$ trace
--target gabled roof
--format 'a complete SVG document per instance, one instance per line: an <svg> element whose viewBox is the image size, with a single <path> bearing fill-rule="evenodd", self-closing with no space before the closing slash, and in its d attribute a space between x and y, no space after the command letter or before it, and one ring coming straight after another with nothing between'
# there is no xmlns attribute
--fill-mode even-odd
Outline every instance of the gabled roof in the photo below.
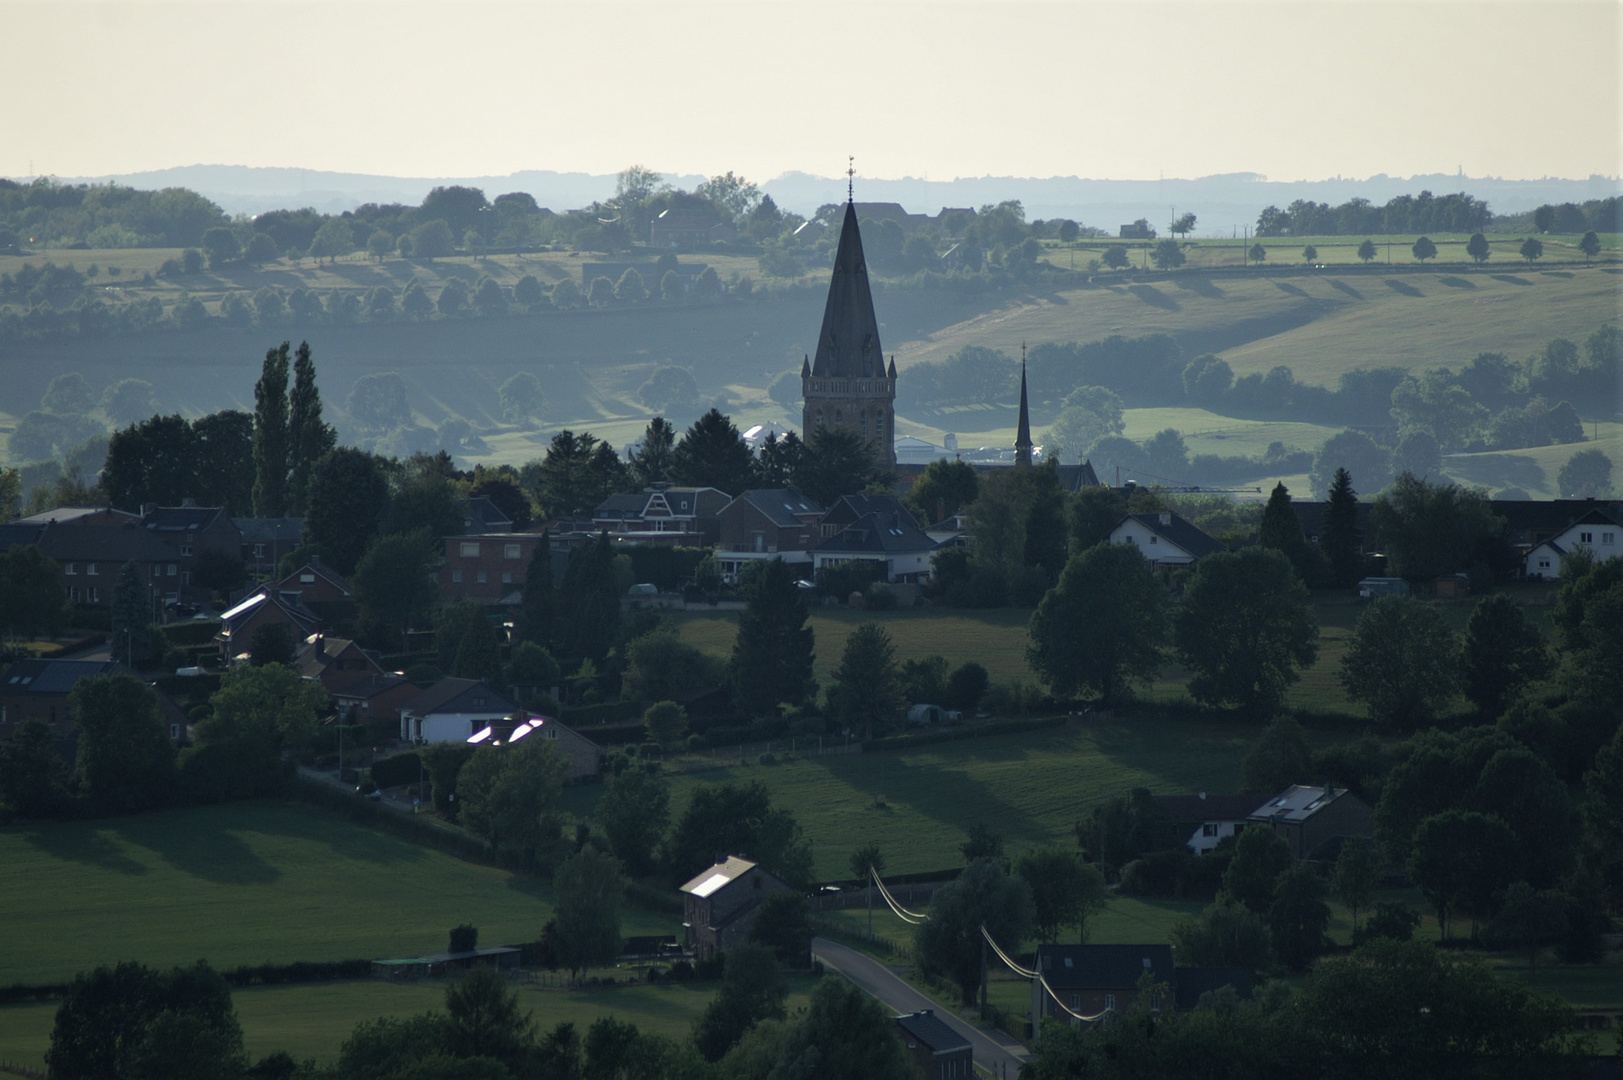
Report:
<svg viewBox="0 0 1623 1080"><path fill-rule="evenodd" d="M164 534L179 534L200 532L211 527L226 514L223 507L180 506L176 507L157 507L147 512L142 519L143 526L151 531Z"/></svg>
<svg viewBox="0 0 1623 1080"><path fill-rule="evenodd" d="M350 581L315 558L308 562L278 583L277 589L297 592L303 583L299 580L302 574L311 573L325 580L347 595L353 593Z"/></svg>
<svg viewBox="0 0 1623 1080"><path fill-rule="evenodd" d="M319 678L339 657L347 652L366 661L372 670L381 671L381 666L368 651L361 648L352 640L318 633L310 636L300 645L295 654L293 668L297 673L306 678Z"/></svg>
<svg viewBox="0 0 1623 1080"><path fill-rule="evenodd" d="M816 377L883 378L887 374L854 204L847 202L811 373Z"/></svg>
<svg viewBox="0 0 1623 1080"><path fill-rule="evenodd" d="M914 1039L932 1051L938 1053L961 1050L972 1046L968 1040L934 1014L931 1009L895 1017L895 1024Z"/></svg>
<svg viewBox="0 0 1623 1080"><path fill-rule="evenodd" d="M1171 795L1155 796L1155 801L1166 810L1171 821L1177 824L1196 824L1215 821L1243 821L1249 818L1256 805L1255 795Z"/></svg>
<svg viewBox="0 0 1623 1080"><path fill-rule="evenodd" d="M244 621L267 604L280 608L296 626L300 626L306 635L320 625L320 618L299 603L296 596L262 587L220 615L220 620L230 633L235 631L233 624Z"/></svg>
<svg viewBox="0 0 1623 1080"><path fill-rule="evenodd" d="M1171 946L1164 944L1123 945L1038 945L1036 966L1052 989L1093 990L1118 990L1135 988L1146 970L1151 971L1157 980L1172 986L1176 977Z"/></svg>
<svg viewBox="0 0 1623 1080"><path fill-rule="evenodd" d="M335 690L331 691L334 697L359 701L366 700L411 684L401 675L393 673L363 675L354 681L345 683Z"/></svg>
<svg viewBox="0 0 1623 1080"><path fill-rule="evenodd" d="M617 493L609 496L594 511L594 520L622 520L654 517L666 519L688 517L700 518L712 516L730 502L733 497L713 487L666 486L661 485L636 493Z"/></svg>
<svg viewBox="0 0 1623 1080"><path fill-rule="evenodd" d="M1560 534L1584 525L1619 526L1620 522L1609 513L1598 507L1589 511L1576 519L1569 522L1565 527L1560 530Z"/></svg>
<svg viewBox="0 0 1623 1080"><path fill-rule="evenodd" d="M1117 528L1129 520L1137 521L1146 528L1182 549L1194 558L1199 558L1225 550L1223 544L1174 512L1167 511L1160 514L1129 514L1118 523Z"/></svg>
<svg viewBox="0 0 1623 1080"><path fill-rule="evenodd" d="M466 712L475 711L483 713L510 713L518 710L517 704L493 690L480 680L450 677L446 677L401 706L401 711L419 717L426 717L438 713Z"/></svg>
<svg viewBox="0 0 1623 1080"><path fill-rule="evenodd" d="M805 524L797 514L820 515L824 512L817 503L793 488L747 490L731 501L723 511L738 503L748 504L758 510L774 525L784 528L794 528Z"/></svg>
<svg viewBox="0 0 1623 1080"><path fill-rule="evenodd" d="M907 553L934 550L939 544L915 526L910 517L892 512L875 512L867 515L816 546L814 550L820 553L850 552L855 553Z"/></svg>
<svg viewBox="0 0 1623 1080"><path fill-rule="evenodd" d="M25 524L13 522L0 525L0 551L6 551L18 546L30 546L36 544L47 526L40 524Z"/></svg>
<svg viewBox="0 0 1623 1080"><path fill-rule="evenodd" d="M917 528L918 524L901 500L894 495L884 494L852 494L842 496L832 505L822 519L822 524L829 525L851 524L872 513L879 512L898 514L905 521Z"/></svg>
<svg viewBox="0 0 1623 1080"><path fill-rule="evenodd" d="M116 661L33 659L25 659L14 662L0 679L0 694L46 694L67 695L81 679L113 674L125 670L123 664Z"/></svg>
<svg viewBox="0 0 1623 1080"><path fill-rule="evenodd" d="M495 503L485 496L472 496L462 501L465 531L470 532L484 533L510 530L513 522Z"/></svg>
<svg viewBox="0 0 1623 1080"><path fill-rule="evenodd" d="M1269 821L1298 822L1304 821L1335 801L1344 798L1353 798L1346 788L1337 789L1320 786L1293 785L1254 809L1250 815L1252 820Z"/></svg>
<svg viewBox="0 0 1623 1080"><path fill-rule="evenodd" d="M239 517L232 519L242 536L244 541L252 543L298 543L302 537L303 519L296 517L262 518Z"/></svg>
<svg viewBox="0 0 1623 1080"><path fill-rule="evenodd" d="M53 524L45 526L35 541L43 554L58 561L137 562L142 563L165 562L174 559L174 550L138 525L132 524L105 526L74 524Z"/></svg>
<svg viewBox="0 0 1623 1080"><path fill-rule="evenodd" d="M729 856L724 860L709 867L681 886L680 891L704 898L710 896L756 867L755 863L736 856Z"/></svg>
<svg viewBox="0 0 1623 1080"><path fill-rule="evenodd" d="M1558 555L1565 556L1568 552L1552 539L1542 541L1530 548L1528 554L1530 555L1542 548L1548 548Z"/></svg>

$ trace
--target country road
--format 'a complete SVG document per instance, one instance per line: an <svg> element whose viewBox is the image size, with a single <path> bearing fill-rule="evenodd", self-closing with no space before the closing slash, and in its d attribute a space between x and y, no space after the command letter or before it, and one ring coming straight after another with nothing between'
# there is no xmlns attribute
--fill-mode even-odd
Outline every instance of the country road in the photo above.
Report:
<svg viewBox="0 0 1623 1080"><path fill-rule="evenodd" d="M829 969L837 971L898 1014L930 1009L944 1022L971 1042L975 1062L990 1069L999 1079L1016 1077L1027 1056L1024 1046L1010 1038L1006 1044L997 1040L1008 1037L999 1032L997 1038L967 1023L904 981L883 964L863 952L817 936L812 943L813 955Z"/></svg>

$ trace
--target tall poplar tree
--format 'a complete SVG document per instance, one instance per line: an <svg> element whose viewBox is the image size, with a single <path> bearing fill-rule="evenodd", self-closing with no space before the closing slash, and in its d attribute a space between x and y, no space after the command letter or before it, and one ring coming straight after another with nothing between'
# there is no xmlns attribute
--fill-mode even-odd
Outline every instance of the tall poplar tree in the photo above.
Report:
<svg viewBox="0 0 1623 1080"><path fill-rule="evenodd" d="M255 478L253 490L254 515L261 518L286 516L288 509L287 488L290 433L287 396L290 343L285 342L267 352L260 379L254 387L255 403L253 442Z"/></svg>
<svg viewBox="0 0 1623 1080"><path fill-rule="evenodd" d="M302 513L308 499L310 480L316 462L336 445L336 433L333 427L323 421L321 400L315 381L315 368L307 342L301 342L294 359L294 380L289 402L289 432L290 474L287 495L288 510L296 514Z"/></svg>

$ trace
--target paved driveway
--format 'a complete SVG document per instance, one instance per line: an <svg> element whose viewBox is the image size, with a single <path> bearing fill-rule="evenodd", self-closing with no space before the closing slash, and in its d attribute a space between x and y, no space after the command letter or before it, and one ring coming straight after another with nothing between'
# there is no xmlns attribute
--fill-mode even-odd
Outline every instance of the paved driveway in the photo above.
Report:
<svg viewBox="0 0 1623 1080"><path fill-rule="evenodd" d="M936 1016L970 1041L975 1062L990 1069L999 1079L1016 1077L1027 1055L1024 1047L1017 1042L1000 1033L995 1036L970 1025L899 977L886 966L859 950L818 937L812 943L813 955L829 969L836 970L898 1014L932 1009Z"/></svg>

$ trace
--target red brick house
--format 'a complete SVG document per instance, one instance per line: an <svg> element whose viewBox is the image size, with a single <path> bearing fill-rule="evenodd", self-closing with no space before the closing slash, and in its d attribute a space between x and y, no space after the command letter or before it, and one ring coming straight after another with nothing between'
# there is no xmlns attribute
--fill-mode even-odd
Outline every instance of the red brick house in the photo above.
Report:
<svg viewBox="0 0 1623 1080"><path fill-rule="evenodd" d="M297 596L262 588L222 614L219 636L223 660L228 662L250 652L255 632L264 625L285 624L295 644L315 633L320 628L320 619L300 603Z"/></svg>
<svg viewBox="0 0 1623 1080"><path fill-rule="evenodd" d="M344 683L332 693L335 709L346 723L359 723L386 722L398 725L401 707L422 693L422 688L408 680L401 674L391 672L364 676Z"/></svg>
<svg viewBox="0 0 1623 1080"><path fill-rule="evenodd" d="M353 591L350 582L331 568L322 563L318 557L313 557L310 561L273 587L279 594L296 596L301 604L333 603L351 600Z"/></svg>
<svg viewBox="0 0 1623 1080"><path fill-rule="evenodd" d="M371 676L379 676L387 674L373 653L363 649L352 640L328 636L318 630L299 645L295 653L293 668L304 678L319 682L331 693L336 693L340 688Z"/></svg>
<svg viewBox="0 0 1623 1080"><path fill-rule="evenodd" d="M441 596L447 602L469 599L495 605L522 589L530 561L543 538L543 534L502 532L445 537L445 562L438 574Z"/></svg>
<svg viewBox="0 0 1623 1080"><path fill-rule="evenodd" d="M1140 979L1147 974L1170 990L1177 985L1171 945L1073 945L1041 944L1037 949L1036 968L1041 978L1032 980L1031 1016L1035 1027L1040 1030L1042 1019L1054 1018L1076 1024L1100 1022L1108 1012L1123 1010L1138 999ZM1150 1002L1151 1010L1174 1005L1157 997Z"/></svg>
<svg viewBox="0 0 1623 1080"><path fill-rule="evenodd" d="M254 579L263 579L275 575L281 559L291 554L302 543L303 519L295 517L265 518L238 517L232 519L242 537L241 557L249 573Z"/></svg>
<svg viewBox="0 0 1623 1080"><path fill-rule="evenodd" d="M178 566L178 587L167 591L166 602L196 603L209 600L213 591L199 582L198 560L206 554L238 561L241 555L242 541L241 532L223 507L198 507L193 500L185 500L180 507L148 507L144 509L141 527L169 547Z"/></svg>
<svg viewBox="0 0 1623 1080"><path fill-rule="evenodd" d="M71 603L108 608L119 573L126 562L135 562L150 602L153 622L159 621L164 601L179 594L181 567L171 548L151 536L134 521L87 524L82 517L65 523L54 522L0 525L0 552L21 545L32 545L59 566L63 576L64 598Z"/></svg>
<svg viewBox="0 0 1623 1080"><path fill-rule="evenodd" d="M780 557L791 564L800 564L809 570L811 562L810 550L819 541L819 523L824 513L823 508L794 488L747 490L732 500L717 513L720 532L716 558L724 579L736 581L739 570L748 562Z"/></svg>
<svg viewBox="0 0 1623 1080"><path fill-rule="evenodd" d="M752 862L733 856L718 861L682 886L686 946L700 959L708 959L747 940L760 904L772 894L792 891L787 885Z"/></svg>

